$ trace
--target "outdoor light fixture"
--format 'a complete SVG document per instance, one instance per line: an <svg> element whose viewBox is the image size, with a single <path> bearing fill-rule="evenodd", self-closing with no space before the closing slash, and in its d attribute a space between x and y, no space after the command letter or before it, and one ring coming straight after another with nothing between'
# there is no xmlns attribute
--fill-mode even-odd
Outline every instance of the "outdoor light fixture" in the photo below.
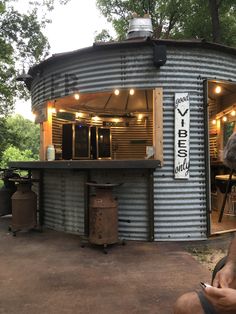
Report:
<svg viewBox="0 0 236 314"><path fill-rule="evenodd" d="M225 116L224 115L222 119L225 123L227 121L227 117Z"/></svg>
<svg viewBox="0 0 236 314"><path fill-rule="evenodd" d="M74 98L77 100L79 100L80 96L77 92L75 95L74 93Z"/></svg>
<svg viewBox="0 0 236 314"><path fill-rule="evenodd" d="M138 114L138 116L137 121L141 121L143 118L143 114Z"/></svg>
<svg viewBox="0 0 236 314"><path fill-rule="evenodd" d="M95 121L95 122L100 120L101 119L97 116L92 117L92 120Z"/></svg>
<svg viewBox="0 0 236 314"><path fill-rule="evenodd" d="M134 95L134 89L130 89L129 93L131 96Z"/></svg>
<svg viewBox="0 0 236 314"><path fill-rule="evenodd" d="M75 118L82 118L83 117L83 113L79 112L76 112L75 116L77 117Z"/></svg>
<svg viewBox="0 0 236 314"><path fill-rule="evenodd" d="M118 96L120 92L119 89L115 89L114 93L117 97Z"/></svg>
<svg viewBox="0 0 236 314"><path fill-rule="evenodd" d="M215 91L215 93L219 94L219 92L220 94L222 90L221 86L217 85L219 86L216 86Z"/></svg>

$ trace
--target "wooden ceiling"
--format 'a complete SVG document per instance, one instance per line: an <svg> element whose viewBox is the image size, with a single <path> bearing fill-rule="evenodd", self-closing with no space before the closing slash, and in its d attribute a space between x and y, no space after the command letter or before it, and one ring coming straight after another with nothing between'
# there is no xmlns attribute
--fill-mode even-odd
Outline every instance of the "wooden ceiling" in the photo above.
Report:
<svg viewBox="0 0 236 314"><path fill-rule="evenodd" d="M128 90L120 90L119 95L115 95L113 91L111 92L106 92L90 94L81 94L78 100L75 99L73 95L58 99L54 101L54 105L57 110L62 109L70 111L84 111L100 113L106 113L122 115L134 112L145 112L152 111L153 102L152 98L153 93L152 90L135 90L134 95L130 95Z"/></svg>

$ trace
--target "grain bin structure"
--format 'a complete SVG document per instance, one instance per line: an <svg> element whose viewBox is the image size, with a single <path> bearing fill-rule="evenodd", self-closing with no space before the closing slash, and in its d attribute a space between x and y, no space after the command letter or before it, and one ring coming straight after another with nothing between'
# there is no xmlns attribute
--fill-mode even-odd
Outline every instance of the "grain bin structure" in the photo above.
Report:
<svg viewBox="0 0 236 314"><path fill-rule="evenodd" d="M93 192L87 189L85 182L94 181L101 183L123 183L113 190L119 201L119 237L126 239L151 241L194 240L206 239L211 233L235 229L236 223L234 204L230 193L223 221L217 222L222 196L215 177L219 175L222 185L229 170L223 165L220 154L230 134L234 131L235 119L232 113L236 104L236 49L202 41L154 40L150 38L131 39L126 41L95 44L91 47L66 53L56 54L30 69L25 83L30 90L32 98L32 110L36 115L36 122L41 124L41 140L40 161L32 162L12 162L9 166L40 172L42 180L41 219L44 225L54 229L83 235L88 232L88 194ZM49 145L55 145L56 161L46 161L46 150ZM217 86L221 87L221 93L214 92ZM229 117L227 122L221 120L225 116Z"/></svg>

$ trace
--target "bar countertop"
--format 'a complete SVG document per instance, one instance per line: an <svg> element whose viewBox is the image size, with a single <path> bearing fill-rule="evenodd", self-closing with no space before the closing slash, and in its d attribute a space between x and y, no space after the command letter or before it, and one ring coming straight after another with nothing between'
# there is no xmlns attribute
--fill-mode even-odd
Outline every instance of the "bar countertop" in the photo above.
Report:
<svg viewBox="0 0 236 314"><path fill-rule="evenodd" d="M13 161L8 163L9 168L26 169L82 169L80 170L89 169L153 169L158 168L162 165L159 160L58 160L54 161Z"/></svg>

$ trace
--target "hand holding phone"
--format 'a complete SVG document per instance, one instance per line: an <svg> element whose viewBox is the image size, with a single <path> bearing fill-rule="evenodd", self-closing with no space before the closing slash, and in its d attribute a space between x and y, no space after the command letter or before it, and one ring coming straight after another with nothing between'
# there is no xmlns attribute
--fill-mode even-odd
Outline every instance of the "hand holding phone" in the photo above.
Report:
<svg viewBox="0 0 236 314"><path fill-rule="evenodd" d="M200 282L200 286L204 289L207 287L212 287L212 286L206 283L202 282Z"/></svg>

